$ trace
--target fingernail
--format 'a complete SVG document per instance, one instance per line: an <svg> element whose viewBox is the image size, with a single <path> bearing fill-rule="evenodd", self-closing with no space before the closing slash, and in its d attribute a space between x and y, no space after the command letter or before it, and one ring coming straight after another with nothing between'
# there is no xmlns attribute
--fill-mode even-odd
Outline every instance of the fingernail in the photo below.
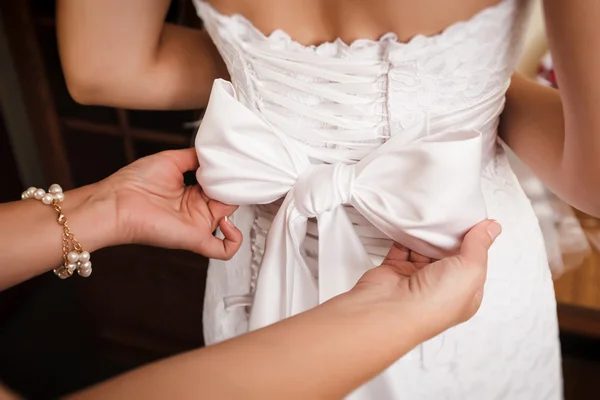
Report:
<svg viewBox="0 0 600 400"><path fill-rule="evenodd" d="M496 239L502 231L501 225L495 220L489 224L487 228L487 231L492 240L492 241Z"/></svg>
<svg viewBox="0 0 600 400"><path fill-rule="evenodd" d="M224 220L229 226L234 227L235 227L235 226L228 216L226 216L225 215Z"/></svg>

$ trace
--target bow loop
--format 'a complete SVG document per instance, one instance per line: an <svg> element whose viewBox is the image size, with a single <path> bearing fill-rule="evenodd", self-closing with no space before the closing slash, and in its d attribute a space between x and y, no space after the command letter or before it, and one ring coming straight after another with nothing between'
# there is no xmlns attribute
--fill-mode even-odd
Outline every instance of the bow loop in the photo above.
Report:
<svg viewBox="0 0 600 400"><path fill-rule="evenodd" d="M481 188L482 139L481 133L475 130L441 132L425 137L406 145L399 136L394 137L357 163L352 205L370 222L389 237L417 252L436 259L454 255L458 251L464 235L473 225L486 218L487 214Z"/></svg>
<svg viewBox="0 0 600 400"><path fill-rule="evenodd" d="M310 218L315 217L338 206L350 203L354 178L354 166L340 163L326 165L312 165L305 170L299 177L294 188L294 196L295 204L299 212L303 215Z"/></svg>
<svg viewBox="0 0 600 400"><path fill-rule="evenodd" d="M311 165L308 159L288 138L278 135L269 125L236 99L234 89L230 83L222 80L216 80L201 124L196 134L195 145L200 166L196 175L198 182L209 197L230 205L251 205L271 203L283 197L295 184L299 174Z"/></svg>

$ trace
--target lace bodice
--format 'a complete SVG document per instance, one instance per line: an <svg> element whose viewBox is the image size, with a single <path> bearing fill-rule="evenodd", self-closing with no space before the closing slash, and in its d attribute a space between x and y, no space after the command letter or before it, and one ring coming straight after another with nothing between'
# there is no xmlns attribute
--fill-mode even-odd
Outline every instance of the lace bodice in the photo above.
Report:
<svg viewBox="0 0 600 400"><path fill-rule="evenodd" d="M194 0L200 17L228 66L232 82L243 103L256 111L274 127L283 133L310 145L311 156L320 161L359 160L392 135L401 135L409 142L425 134L435 134L451 125L491 132L503 107L504 96L519 55L522 32L527 13L528 0L502 0L496 5L479 12L467 21L456 23L435 36L416 36L407 43L400 43L392 32L376 40L357 40L349 44L339 40L315 46L305 46L294 41L284 32L278 29L267 37L241 15L228 16L221 14L204 0ZM493 141L491 136L487 142L490 147Z"/></svg>

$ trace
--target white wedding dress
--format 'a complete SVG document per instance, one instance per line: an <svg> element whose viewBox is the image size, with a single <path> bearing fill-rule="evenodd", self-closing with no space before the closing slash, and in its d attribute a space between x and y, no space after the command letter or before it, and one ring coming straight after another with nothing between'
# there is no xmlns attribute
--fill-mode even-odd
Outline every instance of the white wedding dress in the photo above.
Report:
<svg viewBox="0 0 600 400"><path fill-rule="evenodd" d="M230 262L210 261L203 318L206 344L213 344L302 311L350 287L365 269L378 264L392 243L390 236L432 256L454 251L465 228L486 216L502 223L503 232L490 251L488 274L483 304L474 318L420 345L379 376L350 395L350 400L425 399L481 400L494 399L521 400L562 399L562 382L555 298L542 235L535 214L510 167L496 132L510 78L518 59L529 8L528 0L504 0L432 37L418 36L403 44L391 33L378 40L336 41L314 46L301 45L279 30L266 37L242 16L224 16L203 0L194 0L197 11L228 67L232 83L217 80L196 140L200 161L199 180L211 197L242 205L232 218L245 235L242 248Z"/></svg>

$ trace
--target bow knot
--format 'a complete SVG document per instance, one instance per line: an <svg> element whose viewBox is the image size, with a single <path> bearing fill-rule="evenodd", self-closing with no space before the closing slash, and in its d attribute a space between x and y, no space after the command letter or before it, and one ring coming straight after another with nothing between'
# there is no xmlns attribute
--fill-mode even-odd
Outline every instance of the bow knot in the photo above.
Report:
<svg viewBox="0 0 600 400"><path fill-rule="evenodd" d="M352 166L340 163L312 165L303 147L273 127L257 113L240 103L231 84L217 79L196 138L196 148L201 167L197 172L198 181L208 197L228 204L241 205L269 204L283 197L283 202L270 227L258 277L249 323L250 329L260 328L311 308L353 287L359 279L373 264L345 209L339 205L349 204L376 228L392 239L430 258L441 258L457 251L463 236L469 228L487 217L481 189L482 134L473 129L436 132L421 131L420 139L408 141L401 135L394 136ZM307 234L308 217L318 217L318 276L316 280L302 255L301 246Z"/></svg>
<svg viewBox="0 0 600 400"><path fill-rule="evenodd" d="M354 166L340 163L333 164L311 165L299 176L294 189L294 199L297 210L304 216L308 218L315 217L325 212L344 204L349 204L352 196L352 188L354 180Z"/></svg>

